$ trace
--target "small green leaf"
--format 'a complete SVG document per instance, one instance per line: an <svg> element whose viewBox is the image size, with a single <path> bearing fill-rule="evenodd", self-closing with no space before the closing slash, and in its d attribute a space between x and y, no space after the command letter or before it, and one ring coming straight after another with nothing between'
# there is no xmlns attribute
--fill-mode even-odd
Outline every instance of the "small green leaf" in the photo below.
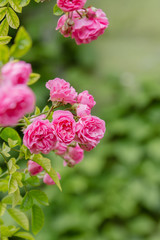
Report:
<svg viewBox="0 0 160 240"><path fill-rule="evenodd" d="M26 211L32 208L33 204L33 202L32 195L28 192L27 192L22 201L21 208L22 210Z"/></svg>
<svg viewBox="0 0 160 240"><path fill-rule="evenodd" d="M10 53L13 57L18 58L22 57L24 55L28 52L32 45L32 41L29 35L25 29L23 28L25 27L20 27L16 36L15 41L11 48Z"/></svg>
<svg viewBox="0 0 160 240"><path fill-rule="evenodd" d="M9 29L9 25L6 18L1 22L0 27L0 36L7 36L8 34Z"/></svg>
<svg viewBox="0 0 160 240"><path fill-rule="evenodd" d="M8 0L0 0L0 7L5 6L8 2Z"/></svg>
<svg viewBox="0 0 160 240"><path fill-rule="evenodd" d="M40 190L31 190L30 192L31 196L37 200L40 204L45 205L49 205L48 202L48 198L46 194Z"/></svg>
<svg viewBox="0 0 160 240"><path fill-rule="evenodd" d="M7 156L5 157L10 157L10 154L9 153L11 149L10 149L8 145L5 144L5 142L3 142L2 149L2 151L1 151L3 155Z"/></svg>
<svg viewBox="0 0 160 240"><path fill-rule="evenodd" d="M23 212L18 209L14 209L16 208L12 209L8 209L8 212L13 219L24 229L27 231L29 230L29 222L27 217Z"/></svg>
<svg viewBox="0 0 160 240"><path fill-rule="evenodd" d="M13 37L7 36L0 36L0 44L4 45L9 43L12 38Z"/></svg>
<svg viewBox="0 0 160 240"><path fill-rule="evenodd" d="M17 146L18 145L17 140L13 140L9 138L8 139L8 144L10 148L13 148Z"/></svg>
<svg viewBox="0 0 160 240"><path fill-rule="evenodd" d="M10 26L11 27L14 29L17 29L18 28L20 23L19 20L18 16L17 15L12 9L12 8L9 7L8 6L6 15L8 23Z"/></svg>
<svg viewBox="0 0 160 240"><path fill-rule="evenodd" d="M36 106L35 112L34 115L39 115L40 113L40 109Z"/></svg>
<svg viewBox="0 0 160 240"><path fill-rule="evenodd" d="M49 107L47 104L42 111L42 114L44 112L48 112L50 108Z"/></svg>
<svg viewBox="0 0 160 240"><path fill-rule="evenodd" d="M4 8L0 8L0 22L5 16L7 11L7 7L2 7Z"/></svg>
<svg viewBox="0 0 160 240"><path fill-rule="evenodd" d="M19 167L20 166L16 165L16 159L15 158L11 158L8 162L8 169L10 174L14 174L12 173L16 172L17 169L19 169Z"/></svg>
<svg viewBox="0 0 160 240"><path fill-rule="evenodd" d="M27 85L32 85L38 81L40 77L40 74L36 73L31 73L30 75L29 82L28 80Z"/></svg>
<svg viewBox="0 0 160 240"><path fill-rule="evenodd" d="M8 180L4 179L1 179L0 182L0 192L7 192L8 190Z"/></svg>
<svg viewBox="0 0 160 240"><path fill-rule="evenodd" d="M10 175L10 178L8 184L8 194L11 194L15 192L18 188L18 183L16 177L14 175Z"/></svg>
<svg viewBox="0 0 160 240"><path fill-rule="evenodd" d="M44 215L42 210L39 206L34 204L32 208L32 232L36 235L42 228L44 224Z"/></svg>
<svg viewBox="0 0 160 240"><path fill-rule="evenodd" d="M22 8L19 3L18 0L9 0L9 2L11 6L16 12L21 13L22 12Z"/></svg>
<svg viewBox="0 0 160 240"><path fill-rule="evenodd" d="M40 185L40 181L38 177L36 176L32 176L28 178L25 180L26 183L32 186L39 186Z"/></svg>
<svg viewBox="0 0 160 240"><path fill-rule="evenodd" d="M26 232L18 232L14 234L15 237L24 238L22 239L31 240L35 240L35 239L30 233Z"/></svg>
<svg viewBox="0 0 160 240"><path fill-rule="evenodd" d="M31 158L31 160L37 163L41 166L42 166L44 170L49 171L51 170L51 163L50 159L46 158L45 158L40 154L35 154L37 155L32 155Z"/></svg>
<svg viewBox="0 0 160 240"><path fill-rule="evenodd" d="M7 142L8 142L8 140L9 138L13 140L17 140L17 142L20 146L21 144L21 139L18 133L15 129L8 127L6 128L5 128L1 131L0 136L1 138Z"/></svg>
<svg viewBox="0 0 160 240"><path fill-rule="evenodd" d="M31 155L30 151L28 149L25 145L22 145L20 149L20 157L22 158L24 156L26 160L29 159L30 159Z"/></svg>
<svg viewBox="0 0 160 240"><path fill-rule="evenodd" d="M1 202L0 203L0 217L1 215L2 217L5 212L6 208L6 204Z"/></svg>
<svg viewBox="0 0 160 240"><path fill-rule="evenodd" d="M6 63L8 62L9 58L9 50L8 46L2 45L0 45L0 66L1 66Z"/></svg>
<svg viewBox="0 0 160 240"><path fill-rule="evenodd" d="M13 209L16 205L20 205L22 201L22 198L20 194L19 187L12 195L12 207Z"/></svg>
<svg viewBox="0 0 160 240"><path fill-rule="evenodd" d="M53 9L53 14L57 16L59 16L63 14L64 12L59 8L57 4L56 3Z"/></svg>
<svg viewBox="0 0 160 240"><path fill-rule="evenodd" d="M30 0L17 0L20 6L23 7L27 6L30 2Z"/></svg>
<svg viewBox="0 0 160 240"><path fill-rule="evenodd" d="M62 190L61 185L58 177L56 172L52 167L51 169L48 173L48 170L47 172L49 175L53 180L56 184L60 190L61 192Z"/></svg>

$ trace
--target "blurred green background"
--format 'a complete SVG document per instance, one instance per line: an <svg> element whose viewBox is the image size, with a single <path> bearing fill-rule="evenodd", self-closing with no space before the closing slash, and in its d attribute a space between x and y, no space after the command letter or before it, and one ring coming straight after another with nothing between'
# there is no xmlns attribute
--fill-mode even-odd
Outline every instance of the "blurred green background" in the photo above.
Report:
<svg viewBox="0 0 160 240"><path fill-rule="evenodd" d="M73 169L64 168L62 161L54 155L50 154L54 168L63 176L61 182L63 190L62 194L56 187L51 186L44 188L49 197L50 207L44 209L46 218L44 229L37 235L36 240L160 240L160 129L159 125L160 119L160 17L159 13L160 5L160 0L111 0L89 1L86 3L102 9L107 13L110 23L108 30L97 40L88 45L77 46L73 40L63 38L55 29L58 18L52 15L54 0L40 4L33 3L24 9L21 21L33 38L33 48L24 59L32 64L34 72L38 72L42 75L40 81L32 87L36 93L38 106L42 109L50 95L45 86L45 82L56 77L63 78L74 86L78 92L88 90L94 96L97 103L92 112L93 115L97 115L106 121L107 129L105 136L97 148L85 155L85 160Z"/></svg>

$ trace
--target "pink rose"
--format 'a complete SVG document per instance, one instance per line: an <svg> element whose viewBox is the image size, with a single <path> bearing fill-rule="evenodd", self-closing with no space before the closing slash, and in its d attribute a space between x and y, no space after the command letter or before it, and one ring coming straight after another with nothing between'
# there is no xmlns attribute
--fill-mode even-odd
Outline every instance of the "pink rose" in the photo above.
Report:
<svg viewBox="0 0 160 240"><path fill-rule="evenodd" d="M78 95L77 100L77 102L85 105L89 105L88 106L90 109L93 108L93 107L96 103L94 100L93 96L89 94L87 90L82 92Z"/></svg>
<svg viewBox="0 0 160 240"><path fill-rule="evenodd" d="M75 10L79 10L77 9L83 8L84 4L85 6L86 0L57 0L57 4L59 8L60 8L65 12L69 12Z"/></svg>
<svg viewBox="0 0 160 240"><path fill-rule="evenodd" d="M28 170L32 176L36 175L41 172L43 171L43 169L40 165L35 162L31 160L29 160L28 163Z"/></svg>
<svg viewBox="0 0 160 240"><path fill-rule="evenodd" d="M64 80L59 78L55 78L54 80L49 80L46 84L46 89L47 87L50 91L50 98L52 102L56 101L61 102L65 104L70 103L70 104L74 104L76 102L75 99L77 96L77 94L74 88L70 86L70 84Z"/></svg>
<svg viewBox="0 0 160 240"><path fill-rule="evenodd" d="M84 150L80 148L78 144L74 147L69 147L67 152L64 156L65 161L66 160L68 161L66 161L68 166L73 166L79 163L83 160L84 156Z"/></svg>
<svg viewBox="0 0 160 240"><path fill-rule="evenodd" d="M79 104L76 109L77 116L82 117L89 115L90 115L91 111L90 107L88 105L80 104Z"/></svg>
<svg viewBox="0 0 160 240"><path fill-rule="evenodd" d="M42 153L47 154L52 150L53 150L56 144L57 140L57 139L53 125L48 121L50 120L45 120L37 119L30 124L24 132L23 142L25 146L29 149L31 153L35 153L36 154L41 152Z"/></svg>
<svg viewBox="0 0 160 240"><path fill-rule="evenodd" d="M64 155L67 150L67 145L65 143L57 141L57 143L54 150L55 150L56 155Z"/></svg>
<svg viewBox="0 0 160 240"><path fill-rule="evenodd" d="M17 124L17 123L25 114L30 113L33 111L35 103L35 98L34 94L31 90L31 89L24 85L18 85L14 86L4 86L0 88L0 126L13 126Z"/></svg>
<svg viewBox="0 0 160 240"><path fill-rule="evenodd" d="M100 141L103 137L106 129L105 128L105 122L99 118L95 116L87 116L82 118L77 122L76 129L76 139L79 143L80 147L85 150L88 151L92 150Z"/></svg>
<svg viewBox="0 0 160 240"><path fill-rule="evenodd" d="M89 8L87 10L87 15L83 9L79 10L79 13L84 17L80 17L76 12L74 12L73 17L74 25L72 31L72 39L73 37L78 45L82 44L86 44L92 42L90 41L96 40L99 36L103 34L106 28L108 27L109 23L107 18L105 14L101 9ZM95 15L94 13L95 11Z"/></svg>
<svg viewBox="0 0 160 240"><path fill-rule="evenodd" d="M53 180L49 175L49 174L46 173L43 179L43 182L48 185L52 185L56 184ZM61 177L60 174L57 172L57 175L60 181Z"/></svg>
<svg viewBox="0 0 160 240"><path fill-rule="evenodd" d="M31 65L23 61L18 61L20 62L10 62L4 65L2 68L1 73L2 71L2 76L4 84L16 85L19 84L26 84L32 71Z"/></svg>
<svg viewBox="0 0 160 240"><path fill-rule="evenodd" d="M60 30L61 34L65 37L67 37L71 36L72 26L73 24L74 26L74 21L73 21L67 17L69 16L65 14L61 16L58 21L57 25L56 30Z"/></svg>
<svg viewBox="0 0 160 240"><path fill-rule="evenodd" d="M52 123L55 129L57 135L60 141L66 144L68 144L72 142L75 136L75 129L76 123L71 112L68 111L58 110L53 113L53 121Z"/></svg>

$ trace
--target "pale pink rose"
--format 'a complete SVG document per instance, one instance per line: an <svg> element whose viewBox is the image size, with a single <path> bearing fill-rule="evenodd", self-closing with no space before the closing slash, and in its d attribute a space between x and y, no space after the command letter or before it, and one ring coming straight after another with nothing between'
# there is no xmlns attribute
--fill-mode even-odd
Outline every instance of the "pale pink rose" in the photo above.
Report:
<svg viewBox="0 0 160 240"><path fill-rule="evenodd" d="M67 160L64 164L64 165L67 164L69 166L73 166L79 163L83 160L84 156L84 150L81 148L80 148L78 144L74 147L69 147L67 152L64 156L64 159Z"/></svg>
<svg viewBox="0 0 160 240"><path fill-rule="evenodd" d="M89 115L90 115L91 111L90 107L88 105L80 104L79 104L76 109L77 116L82 117Z"/></svg>
<svg viewBox="0 0 160 240"><path fill-rule="evenodd" d="M33 176L38 174L39 173L43 171L43 169L40 165L35 162L31 160L29 160L28 163L28 169L29 173Z"/></svg>
<svg viewBox="0 0 160 240"><path fill-rule="evenodd" d="M105 122L99 118L95 116L87 116L82 118L77 122L76 129L76 139L79 143L80 147L85 150L88 151L92 150L100 141L103 137L106 129L105 128Z"/></svg>
<svg viewBox="0 0 160 240"><path fill-rule="evenodd" d="M94 100L93 96L89 94L87 90L82 92L78 95L77 100L77 102L88 106L90 109L93 108L93 107L96 103Z"/></svg>
<svg viewBox="0 0 160 240"><path fill-rule="evenodd" d="M64 155L67 150L67 145L65 143L57 141L57 143L54 149L57 156L58 155Z"/></svg>
<svg viewBox="0 0 160 240"><path fill-rule="evenodd" d="M37 119L30 124L24 132L23 142L25 146L29 149L31 153L36 153L34 154L40 153L47 154L52 150L53 150L56 145L57 139L55 131L53 125L48 121L50 120L45 120Z"/></svg>
<svg viewBox="0 0 160 240"><path fill-rule="evenodd" d="M71 112L68 111L58 110L53 113L53 121L52 123L55 129L55 130L60 142L62 142L66 144L68 144L72 142L75 136L75 129L76 123Z"/></svg>
<svg viewBox="0 0 160 240"><path fill-rule="evenodd" d="M20 61L16 62L12 61L4 65L1 70L3 82L3 84L17 85L18 84L26 84L29 79L29 77L32 71L31 65L23 61Z"/></svg>
<svg viewBox="0 0 160 240"><path fill-rule="evenodd" d="M55 185L56 184L53 180L49 175L49 174L46 173L43 179L43 182L48 185ZM61 177L60 174L57 172L57 175L60 181Z"/></svg>
<svg viewBox="0 0 160 240"><path fill-rule="evenodd" d="M15 86L4 86L0 88L0 126L13 126L17 124L17 123L25 114L30 113L34 110L35 101L35 97L34 94L31 89L24 85L17 85Z"/></svg>
<svg viewBox="0 0 160 240"><path fill-rule="evenodd" d="M54 80L49 80L46 84L46 89L47 87L50 91L50 97L51 101L63 102L61 103L65 104L70 103L70 104L74 104L76 102L75 100L77 96L77 94L74 88L70 86L70 84L64 80L59 78L55 78Z"/></svg>
<svg viewBox="0 0 160 240"><path fill-rule="evenodd" d="M72 26L74 23L71 19L69 19L67 14L65 14L61 16L58 21L57 25L56 30L59 30L61 34L65 37L67 37L71 36Z"/></svg>
<svg viewBox="0 0 160 240"><path fill-rule="evenodd" d="M87 9L87 14L84 9L79 10L79 13L83 16L81 17L75 12L73 13L73 17L74 25L72 29L72 39L73 37L78 45L82 44L86 44L92 42L90 41L96 40L99 36L103 34L106 28L108 27L109 23L105 13L100 9L90 8ZM95 15L94 13L95 11Z"/></svg>
<svg viewBox="0 0 160 240"><path fill-rule="evenodd" d="M57 4L59 8L60 8L65 12L69 12L75 10L79 10L77 9L83 8L84 4L85 6L86 0L57 0Z"/></svg>

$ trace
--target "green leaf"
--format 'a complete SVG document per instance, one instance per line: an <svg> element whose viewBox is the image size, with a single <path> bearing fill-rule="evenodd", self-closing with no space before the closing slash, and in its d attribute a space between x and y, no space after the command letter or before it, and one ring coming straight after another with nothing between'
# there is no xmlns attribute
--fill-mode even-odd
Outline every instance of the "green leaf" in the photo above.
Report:
<svg viewBox="0 0 160 240"><path fill-rule="evenodd" d="M16 232L18 233L14 234L14 236L28 240L35 240L35 239L30 233L26 232Z"/></svg>
<svg viewBox="0 0 160 240"><path fill-rule="evenodd" d="M25 27L20 27L16 36L14 45L12 45L10 52L11 55L16 58L19 58L26 54L28 52L32 45L32 41L29 35L25 29L23 28Z"/></svg>
<svg viewBox="0 0 160 240"><path fill-rule="evenodd" d="M8 0L0 0L0 7L5 6L8 2Z"/></svg>
<svg viewBox="0 0 160 240"><path fill-rule="evenodd" d="M53 14L57 16L59 16L63 14L64 12L59 8L57 4L56 3L53 9Z"/></svg>
<svg viewBox="0 0 160 240"><path fill-rule="evenodd" d="M22 198L20 194L19 187L12 195L12 207L13 209L16 205L20 205L22 202Z"/></svg>
<svg viewBox="0 0 160 240"><path fill-rule="evenodd" d="M44 112L48 112L50 108L49 107L47 104L42 111L42 114Z"/></svg>
<svg viewBox="0 0 160 240"><path fill-rule="evenodd" d="M28 192L27 192L24 197L22 201L21 208L22 210L26 211L32 208L33 204L33 200L31 194Z"/></svg>
<svg viewBox="0 0 160 240"><path fill-rule="evenodd" d="M1 151L3 155L7 156L5 157L10 157L10 154L9 153L11 149L8 147L9 146L4 143L6 142L3 142L2 149L2 151Z"/></svg>
<svg viewBox="0 0 160 240"><path fill-rule="evenodd" d="M18 28L20 23L19 20L18 16L17 15L12 9L12 8L9 7L8 6L6 15L8 23L10 26L11 27L14 29L17 29Z"/></svg>
<svg viewBox="0 0 160 240"><path fill-rule="evenodd" d="M8 180L4 179L1 179L0 182L0 192L7 192L8 190Z"/></svg>
<svg viewBox="0 0 160 240"><path fill-rule="evenodd" d="M30 159L31 155L30 151L28 149L25 145L22 145L20 149L20 157L22 158L24 156L26 160L29 159Z"/></svg>
<svg viewBox="0 0 160 240"><path fill-rule="evenodd" d="M9 25L6 18L1 22L0 27L0 36L7 36L8 34L9 29Z"/></svg>
<svg viewBox="0 0 160 240"><path fill-rule="evenodd" d="M61 185L58 177L56 172L52 167L51 169L48 173L48 170L47 172L49 175L53 180L56 184L60 190L61 192L62 190Z"/></svg>
<svg viewBox="0 0 160 240"><path fill-rule="evenodd" d="M8 62L9 58L9 50L8 46L0 45L0 66L1 66L6 63Z"/></svg>
<svg viewBox="0 0 160 240"><path fill-rule="evenodd" d="M42 210L39 206L34 204L32 208L32 232L36 235L42 228L44 224L44 215Z"/></svg>
<svg viewBox="0 0 160 240"><path fill-rule="evenodd" d="M9 0L9 2L11 6L16 12L21 13L22 11L22 7L20 5L18 0Z"/></svg>
<svg viewBox="0 0 160 240"><path fill-rule="evenodd" d="M30 75L29 82L28 80L27 85L32 85L37 82L40 78L40 74L36 73L31 73Z"/></svg>
<svg viewBox="0 0 160 240"><path fill-rule="evenodd" d="M8 226L8 227L3 225L1 226L0 227L0 232L1 236L0 234L1 238L2 236L1 240L4 240L9 238L7 237L11 237L20 229L15 227L16 226Z"/></svg>
<svg viewBox="0 0 160 240"><path fill-rule="evenodd" d="M32 155L31 158L31 160L37 163L41 166L42 166L44 170L49 171L51 170L51 163L50 159L46 158L45 158L40 154L35 154L37 155Z"/></svg>
<svg viewBox="0 0 160 240"><path fill-rule="evenodd" d="M2 7L4 8L0 8L0 22L5 16L7 11L7 7Z"/></svg>
<svg viewBox="0 0 160 240"><path fill-rule="evenodd" d="M20 6L23 7L27 6L30 2L30 0L18 0Z"/></svg>
<svg viewBox="0 0 160 240"><path fill-rule="evenodd" d="M18 183L16 177L14 175L10 175L10 178L8 184L8 194L14 193L18 188Z"/></svg>
<svg viewBox="0 0 160 240"><path fill-rule="evenodd" d="M45 205L49 205L48 202L48 198L46 194L40 190L31 190L30 192L31 196L37 200L40 204Z"/></svg>
<svg viewBox="0 0 160 240"><path fill-rule="evenodd" d="M8 169L10 174L14 174L12 173L16 172L17 169L19 169L19 167L20 166L16 165L16 159L15 158L11 158L8 162Z"/></svg>
<svg viewBox="0 0 160 240"><path fill-rule="evenodd" d="M40 113L40 109L36 106L35 112L34 115L39 115Z"/></svg>
<svg viewBox="0 0 160 240"><path fill-rule="evenodd" d="M23 212L18 209L14 209L16 208L12 209L8 209L8 212L13 219L24 229L27 231L29 230L29 222L27 217Z"/></svg>
<svg viewBox="0 0 160 240"><path fill-rule="evenodd" d="M8 142L8 140L9 138L13 140L17 140L17 142L20 146L21 144L21 139L18 133L15 129L8 127L6 128L5 128L1 131L0 136L1 138L7 142Z"/></svg>
<svg viewBox="0 0 160 240"><path fill-rule="evenodd" d="M40 185L40 181L38 177L36 176L32 176L28 178L25 180L26 183L31 185L32 186L39 186Z"/></svg>
<svg viewBox="0 0 160 240"><path fill-rule="evenodd" d="M8 144L10 148L13 148L17 146L18 145L17 140L13 140L9 138L8 139Z"/></svg>
<svg viewBox="0 0 160 240"><path fill-rule="evenodd" d="M6 208L6 204L1 202L0 203L0 217L1 215L2 217L5 212Z"/></svg>
<svg viewBox="0 0 160 240"><path fill-rule="evenodd" d="M9 43L12 38L13 37L7 36L0 36L0 44L4 45Z"/></svg>

